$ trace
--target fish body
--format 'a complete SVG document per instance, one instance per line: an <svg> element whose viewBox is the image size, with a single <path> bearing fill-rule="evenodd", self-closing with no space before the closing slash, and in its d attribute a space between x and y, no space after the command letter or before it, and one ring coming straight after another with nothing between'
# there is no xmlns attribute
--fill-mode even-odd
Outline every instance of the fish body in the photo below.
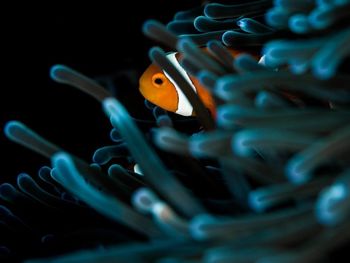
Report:
<svg viewBox="0 0 350 263"><path fill-rule="evenodd" d="M139 89L142 95L150 102L166 110L185 116L193 116L194 114L192 105L187 99L178 85L167 73L155 64L151 64L142 75L139 82ZM171 63L175 66L197 94L204 104L213 115L215 115L215 105L214 100L209 91L204 87L200 83L195 77L189 75L182 67L179 62L180 57L179 53L174 52L167 54L167 57Z"/></svg>

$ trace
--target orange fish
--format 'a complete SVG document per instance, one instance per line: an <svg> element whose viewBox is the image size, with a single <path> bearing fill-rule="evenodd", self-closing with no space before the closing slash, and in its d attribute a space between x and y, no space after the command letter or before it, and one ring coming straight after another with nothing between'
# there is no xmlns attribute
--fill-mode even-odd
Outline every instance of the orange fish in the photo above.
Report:
<svg viewBox="0 0 350 263"><path fill-rule="evenodd" d="M142 75L139 81L139 89L142 95L150 102L166 110L185 116L190 116L194 115L192 106L175 81L164 71L155 64L151 64ZM191 86L198 95L204 104L210 111L213 115L215 112L215 104L213 98L206 88L201 85L197 79L187 73L179 63L179 53L168 53L167 57L170 61L178 70Z"/></svg>
<svg viewBox="0 0 350 263"><path fill-rule="evenodd" d="M191 116L195 115L191 104L181 90L176 82L163 70L155 64L151 64L142 75L139 81L139 89L144 98L156 105L166 110L185 116ZM216 109L213 97L207 89L200 84L199 80L187 73L184 68L180 65L179 60L181 57L180 53L173 52L166 55L168 59L187 81L211 113L215 118L216 113ZM228 48L228 50L234 58L243 52L241 51ZM258 61L260 59L259 64L264 64L264 57L260 58L256 53L254 56ZM211 56L207 48L203 48L204 51Z"/></svg>

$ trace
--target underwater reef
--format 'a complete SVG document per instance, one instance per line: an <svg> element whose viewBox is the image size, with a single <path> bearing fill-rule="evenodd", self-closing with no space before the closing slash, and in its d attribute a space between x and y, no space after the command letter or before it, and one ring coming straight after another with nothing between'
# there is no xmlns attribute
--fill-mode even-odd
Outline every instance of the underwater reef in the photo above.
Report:
<svg viewBox="0 0 350 263"><path fill-rule="evenodd" d="M50 78L60 84L74 87L96 99L110 123L110 143L91 153L92 161L76 156L40 135L19 120L10 120L3 129L7 138L49 159L52 165L40 167L36 176L21 172L15 183L9 182L0 185L0 261L84 263L89 262L189 262L223 263L228 262L343 262L350 244L350 29L350 0L256 0L250 1L232 0L219 3L209 1L193 9L180 11L165 25L155 20L146 20L142 28L143 33L157 45L149 50L150 61L162 69L175 81L193 108L193 116L185 117L169 112L146 100L143 107L153 116L152 120L138 119L128 112L125 102L111 86L108 76L102 79L93 79L65 65L52 65ZM210 93L215 102L215 113L209 111L196 92L167 55L171 50L181 54L180 65ZM139 89L136 81L129 80L132 89ZM124 73L124 77L134 79L135 75Z"/></svg>

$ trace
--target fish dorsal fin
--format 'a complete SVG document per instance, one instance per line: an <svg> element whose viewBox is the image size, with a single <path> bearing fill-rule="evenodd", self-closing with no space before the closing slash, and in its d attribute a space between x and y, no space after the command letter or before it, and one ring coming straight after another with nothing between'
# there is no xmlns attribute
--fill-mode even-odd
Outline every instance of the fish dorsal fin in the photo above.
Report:
<svg viewBox="0 0 350 263"><path fill-rule="evenodd" d="M178 107L175 113L185 116L191 116L193 113L193 108L191 104L178 85L175 80L171 78L169 74L165 71L163 69L163 71L165 75L171 82L174 86L178 95ZM174 52L167 54L167 58L180 73L190 85L195 92L197 92L196 89L184 68L180 65L176 56L177 52Z"/></svg>

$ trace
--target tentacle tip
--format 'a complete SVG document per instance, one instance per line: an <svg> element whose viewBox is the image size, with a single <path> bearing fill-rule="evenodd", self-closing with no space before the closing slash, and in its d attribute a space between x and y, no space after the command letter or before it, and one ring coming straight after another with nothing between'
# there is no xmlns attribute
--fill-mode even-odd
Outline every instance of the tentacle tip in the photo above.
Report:
<svg viewBox="0 0 350 263"><path fill-rule="evenodd" d="M262 91L257 94L257 95L254 102L255 102L255 105L259 108L264 108L268 106L274 105L274 102L277 100L272 94L265 91Z"/></svg>
<svg viewBox="0 0 350 263"><path fill-rule="evenodd" d="M268 25L273 26L274 26L275 22L274 21L274 14L275 16L273 9L272 9L268 11L267 12L265 15L265 20Z"/></svg>
<svg viewBox="0 0 350 263"><path fill-rule="evenodd" d="M170 117L166 115L161 115L161 116L157 118L156 123L157 121L157 126L162 127L173 127L173 125L172 121Z"/></svg>
<svg viewBox="0 0 350 263"><path fill-rule="evenodd" d="M23 183L23 180L27 180L32 178L27 174L25 173L20 173L19 175L18 173L17 180L17 184L20 185Z"/></svg>
<svg viewBox="0 0 350 263"><path fill-rule="evenodd" d="M4 133L7 138L13 140L15 137L15 131L18 129L24 128L24 125L19 121L15 120L11 120L6 123L4 127Z"/></svg>
<svg viewBox="0 0 350 263"><path fill-rule="evenodd" d="M327 9L323 8L318 8L320 9L316 9L310 13L308 17L308 21L311 26L316 29L322 29L326 27L327 27L327 22L323 17L323 12Z"/></svg>
<svg viewBox="0 0 350 263"><path fill-rule="evenodd" d="M9 183L4 183L0 185L0 197L5 196L6 196L14 190L14 187Z"/></svg>
<svg viewBox="0 0 350 263"><path fill-rule="evenodd" d="M93 162L97 164L103 164L103 160L102 162L100 154L100 149L97 149L94 153L92 159Z"/></svg>
<svg viewBox="0 0 350 263"><path fill-rule="evenodd" d="M191 223L190 224L190 232L192 237L198 240L204 240L208 238L208 233L207 235L206 231L203 231L207 223L212 223L213 221L213 220L212 216L204 214L202 215L198 215L192 219Z"/></svg>
<svg viewBox="0 0 350 263"><path fill-rule="evenodd" d="M150 212L154 203L158 201L158 199L153 192L152 192L147 188L143 188L145 187L138 189L132 196L132 204L141 211L145 213L146 213Z"/></svg>
<svg viewBox="0 0 350 263"><path fill-rule="evenodd" d="M221 39L222 43L226 46L230 46L231 45L233 32L229 30L227 31L222 35Z"/></svg>
<svg viewBox="0 0 350 263"><path fill-rule="evenodd" d="M10 209L9 209L5 206L4 205L0 205L0 215L2 216L9 217L7 216L12 217L14 216Z"/></svg>
<svg viewBox="0 0 350 263"><path fill-rule="evenodd" d="M102 102L103 108L108 117L111 117L114 107L115 109L116 100L112 97L109 97L105 98Z"/></svg>
<svg viewBox="0 0 350 263"><path fill-rule="evenodd" d="M345 220L349 212L344 210L338 204L345 201L349 196L349 191L345 185L341 183L337 183L333 185L322 191L316 204L316 216L320 223L324 225L330 226L334 226Z"/></svg>
<svg viewBox="0 0 350 263"><path fill-rule="evenodd" d="M53 167L57 167L60 163L69 161L71 159L67 153L63 152L58 152L54 154L53 155L51 158L53 166ZM53 168L52 171L50 172L53 172Z"/></svg>
<svg viewBox="0 0 350 263"><path fill-rule="evenodd" d="M202 150L201 146L201 142L196 140L191 140L191 142L189 146L189 149L191 154L196 157L200 157L205 155Z"/></svg>
<svg viewBox="0 0 350 263"><path fill-rule="evenodd" d="M327 65L323 65L326 64L324 61L318 61L313 63L316 65L314 65L313 70L312 70L315 77L321 80L327 80L333 77L336 73L336 69L334 67L330 67Z"/></svg>
<svg viewBox="0 0 350 263"><path fill-rule="evenodd" d="M0 191L7 188L12 188L12 185L9 183L3 183L1 184L0 185Z"/></svg>
<svg viewBox="0 0 350 263"><path fill-rule="evenodd" d="M62 73L62 71L67 71L68 68L67 67L63 65L58 64L53 66L52 66L50 70L50 78L55 81L58 82L62 81L61 80L60 73Z"/></svg>
<svg viewBox="0 0 350 263"><path fill-rule="evenodd" d="M102 171L102 168L100 164L94 162L89 165L90 167L91 168L96 171Z"/></svg>
<svg viewBox="0 0 350 263"><path fill-rule="evenodd" d="M291 17L288 22L289 27L291 30L292 31L299 34L306 33L309 31L309 26L307 18L303 15L295 15Z"/></svg>
<svg viewBox="0 0 350 263"><path fill-rule="evenodd" d="M183 51L181 52L185 52L186 47L192 47L196 46L192 40L187 36L182 36L184 37L180 37L178 41L176 46L178 50Z"/></svg>
<svg viewBox="0 0 350 263"><path fill-rule="evenodd" d="M193 24L194 26L198 31L202 31L200 30L201 28L201 24L203 20L204 19L206 19L202 16L198 16L194 19Z"/></svg>
<svg viewBox="0 0 350 263"><path fill-rule="evenodd" d="M237 23L237 27L238 25L241 29L242 28L246 27L247 20L243 18L244 19L241 19L236 22Z"/></svg>
<svg viewBox="0 0 350 263"><path fill-rule="evenodd" d="M196 77L200 80L204 80L208 78L213 77L213 75L210 71L206 70L203 70L199 71Z"/></svg>
<svg viewBox="0 0 350 263"><path fill-rule="evenodd" d="M237 156L246 157L250 157L252 154L253 156L253 151L249 146L245 145L246 140L250 140L248 138L244 138L244 135L239 138L237 138L233 140L231 145L232 149L232 153L233 151Z"/></svg>
<svg viewBox="0 0 350 263"><path fill-rule="evenodd" d="M47 172L51 172L51 167L47 166L44 166L40 167L38 172L41 173Z"/></svg>
<svg viewBox="0 0 350 263"><path fill-rule="evenodd" d="M144 34L148 34L152 29L153 28L158 26L161 24L156 20L152 19L148 19L150 20L146 20L143 24L142 27L142 31Z"/></svg>
<svg viewBox="0 0 350 263"><path fill-rule="evenodd" d="M286 174L289 180L293 183L297 185L303 184L310 180L311 176L310 174L305 171L301 171L301 169L297 163L291 163L286 165Z"/></svg>
<svg viewBox="0 0 350 263"><path fill-rule="evenodd" d="M205 6L203 12L206 17L211 18L215 18L216 16L216 11L217 7L221 7L221 4L217 3L210 3L206 5Z"/></svg>
<svg viewBox="0 0 350 263"><path fill-rule="evenodd" d="M155 58L158 56L156 55L163 54L165 55L164 51L159 47L153 47L149 50L148 54L152 61L153 61L157 60Z"/></svg>
<svg viewBox="0 0 350 263"><path fill-rule="evenodd" d="M104 150L104 148L98 148L94 153L92 159L92 161L98 165L104 165L108 163L111 159L111 155L110 157L109 152Z"/></svg>
<svg viewBox="0 0 350 263"><path fill-rule="evenodd" d="M207 46L207 47L212 48L215 46L222 46L222 43L219 41L215 39L210 39L209 41L208 39Z"/></svg>
<svg viewBox="0 0 350 263"><path fill-rule="evenodd" d="M262 197L260 192L258 191L251 191L248 196L248 201L249 207L255 211L256 212L260 213L265 211L268 205L267 203L262 200Z"/></svg>

